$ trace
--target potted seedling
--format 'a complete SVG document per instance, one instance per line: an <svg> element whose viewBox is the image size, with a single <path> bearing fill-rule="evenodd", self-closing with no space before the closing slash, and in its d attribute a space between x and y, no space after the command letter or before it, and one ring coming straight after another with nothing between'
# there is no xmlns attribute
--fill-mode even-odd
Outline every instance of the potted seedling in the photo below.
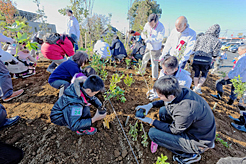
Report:
<svg viewBox="0 0 246 164"><path fill-rule="evenodd" d="M131 125L130 123L129 127L130 126L129 134L131 135L133 141L137 141L138 133L138 128L137 130L138 125L138 121L136 121L135 125Z"/></svg>
<svg viewBox="0 0 246 164"><path fill-rule="evenodd" d="M132 76L131 75L130 77L128 73L124 80L124 82L127 86L127 89L129 93L129 87L135 82Z"/></svg>
<svg viewBox="0 0 246 164"><path fill-rule="evenodd" d="M245 99L244 94L246 90L246 83L244 82L242 82L242 80L239 74L237 78L236 76L235 78L230 80L232 83L235 89L234 91L237 95L238 97L242 99L242 105L245 106L244 99Z"/></svg>
<svg viewBox="0 0 246 164"><path fill-rule="evenodd" d="M141 143L141 145L142 143L144 147L147 147L148 146L148 142L147 139L148 141L148 136L144 129L142 122L141 123L141 127L140 131L143 131L143 134L141 138L143 139Z"/></svg>

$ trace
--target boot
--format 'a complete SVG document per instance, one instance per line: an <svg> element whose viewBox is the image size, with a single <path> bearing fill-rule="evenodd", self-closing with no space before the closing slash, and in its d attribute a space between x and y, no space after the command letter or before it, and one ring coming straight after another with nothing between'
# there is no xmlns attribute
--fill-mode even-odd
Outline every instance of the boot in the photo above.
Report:
<svg viewBox="0 0 246 164"><path fill-rule="evenodd" d="M235 101L230 98L228 102L227 103L228 105L232 105L234 102Z"/></svg>
<svg viewBox="0 0 246 164"><path fill-rule="evenodd" d="M217 95L216 95L211 94L211 96L217 99L222 100L222 96L223 92L217 91Z"/></svg>

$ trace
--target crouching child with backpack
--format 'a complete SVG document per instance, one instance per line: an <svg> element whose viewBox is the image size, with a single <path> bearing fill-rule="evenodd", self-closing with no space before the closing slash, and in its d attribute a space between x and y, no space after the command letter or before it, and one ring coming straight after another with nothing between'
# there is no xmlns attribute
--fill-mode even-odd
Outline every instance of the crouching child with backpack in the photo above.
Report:
<svg viewBox="0 0 246 164"><path fill-rule="evenodd" d="M73 131L75 131L79 135L92 135L98 132L96 128L92 127L92 123L93 123L106 117L106 108L102 109L102 104L99 99L95 96L98 92L104 88L104 84L102 80L99 76L95 75L90 75L84 82L79 78L75 79L74 83L69 86L64 92L63 94L54 105L51 111L50 117L52 123L62 126L66 126ZM92 104L98 109L92 118L90 111L90 105Z"/></svg>

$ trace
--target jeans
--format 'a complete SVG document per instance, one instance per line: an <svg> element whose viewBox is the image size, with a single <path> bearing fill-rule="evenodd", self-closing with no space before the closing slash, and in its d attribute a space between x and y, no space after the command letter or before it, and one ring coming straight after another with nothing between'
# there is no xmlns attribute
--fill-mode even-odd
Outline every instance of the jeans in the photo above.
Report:
<svg viewBox="0 0 246 164"><path fill-rule="evenodd" d="M62 85L66 88L63 89L65 89L71 84L67 81L63 80L56 80L51 83L50 84L51 86L57 89L60 89Z"/></svg>
<svg viewBox="0 0 246 164"><path fill-rule="evenodd" d="M0 127L3 126L6 120L6 118L7 114L5 109L1 103L0 105Z"/></svg>
<svg viewBox="0 0 246 164"><path fill-rule="evenodd" d="M226 80L222 79L218 80L216 82L216 90L220 92L224 92L223 89L223 85L232 84L231 80L230 82L231 79ZM231 92L230 99L235 100L237 99L237 95L234 91L235 89L233 85L231 87Z"/></svg>
<svg viewBox="0 0 246 164"><path fill-rule="evenodd" d="M147 64L149 60L150 59L151 59L152 71L152 78L156 78L157 80L158 76L158 64L159 56L161 55L160 50L146 50L142 60L142 66L140 70L141 73L145 71Z"/></svg>
<svg viewBox="0 0 246 164"><path fill-rule="evenodd" d="M5 66L3 62L0 59L0 97L3 99L5 99L9 97L13 94L13 89L11 77L8 70Z"/></svg>
<svg viewBox="0 0 246 164"><path fill-rule="evenodd" d="M0 164L17 164L23 159L24 155L23 151L20 149L4 143L0 142Z"/></svg>
<svg viewBox="0 0 246 164"><path fill-rule="evenodd" d="M58 66L56 65L59 65L64 62L67 61L66 57L63 58L65 59L55 60L51 60L52 62L49 66L48 68L50 69L54 69Z"/></svg>
<svg viewBox="0 0 246 164"><path fill-rule="evenodd" d="M186 133L176 134L169 133L159 130L155 128L151 128L148 134L151 140L159 145L168 149L174 153L183 157L192 157L194 153L198 154L201 153L201 152L197 146L195 145L195 141L191 140ZM167 122L165 123L170 123L172 122L172 118L170 116L167 112L165 107L161 107L163 108L160 108L159 115L160 121Z"/></svg>

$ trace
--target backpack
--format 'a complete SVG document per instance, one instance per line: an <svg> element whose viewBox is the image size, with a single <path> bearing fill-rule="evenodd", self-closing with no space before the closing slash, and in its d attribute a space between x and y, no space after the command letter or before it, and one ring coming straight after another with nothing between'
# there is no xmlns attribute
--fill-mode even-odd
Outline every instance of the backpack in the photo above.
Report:
<svg viewBox="0 0 246 164"><path fill-rule="evenodd" d="M53 33L51 34L49 33L45 35L44 38L44 42L46 42L50 44L56 44L56 43L61 37L61 35L57 33Z"/></svg>

